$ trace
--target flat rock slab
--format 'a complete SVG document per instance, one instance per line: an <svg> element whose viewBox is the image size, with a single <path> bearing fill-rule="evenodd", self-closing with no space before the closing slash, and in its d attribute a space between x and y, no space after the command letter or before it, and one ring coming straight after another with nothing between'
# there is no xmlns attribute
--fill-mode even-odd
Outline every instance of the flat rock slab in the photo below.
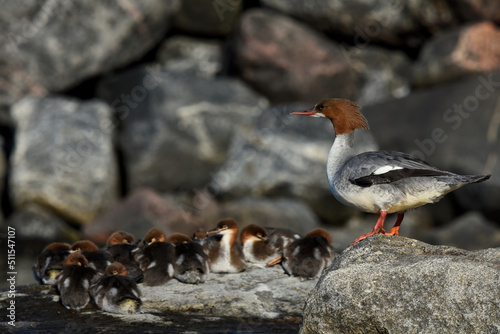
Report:
<svg viewBox="0 0 500 334"><path fill-rule="evenodd" d="M37 333L56 332L129 333L145 332L150 333L165 332L214 333L239 332L296 333L307 294L316 284L317 280L304 280L286 275L281 266L270 268L249 267L246 271L236 274L210 274L206 282L199 285L184 284L174 280L161 287L145 287L141 284L143 306L141 314L119 315L103 312L89 306L80 311L67 310L60 303L54 287L35 285L17 287L15 300L16 310L16 327L9 326L5 317L0 324L0 332L22 332L33 331ZM5 311L9 302L8 291L4 289L0 293L0 305Z"/></svg>
<svg viewBox="0 0 500 334"><path fill-rule="evenodd" d="M173 280L161 287L141 287L144 312L156 311L169 313L176 312L204 315L249 318L276 319L286 317L298 317L302 312L308 292L313 288L317 280L306 280L286 275L280 266L270 268L248 267L245 272L232 274L210 274L205 283L198 285L184 284Z"/></svg>
<svg viewBox="0 0 500 334"><path fill-rule="evenodd" d="M447 246L433 246L409 238L375 235L346 250L336 258L332 264L323 274L307 299L304 311L301 333L477 333L500 333L500 248L494 248L477 251L469 251Z"/></svg>

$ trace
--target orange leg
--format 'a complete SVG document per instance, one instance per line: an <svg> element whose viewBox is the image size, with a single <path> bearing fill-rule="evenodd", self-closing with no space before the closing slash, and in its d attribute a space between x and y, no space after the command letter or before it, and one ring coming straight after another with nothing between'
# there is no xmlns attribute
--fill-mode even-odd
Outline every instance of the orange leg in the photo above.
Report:
<svg viewBox="0 0 500 334"><path fill-rule="evenodd" d="M386 235L390 235L397 236L399 235L399 229L402 221L404 217L404 212L400 212L402 213L398 213L397 220L395 224L392 229L391 229L389 233L386 233Z"/></svg>
<svg viewBox="0 0 500 334"><path fill-rule="evenodd" d="M385 234L385 230L383 228L384 222L387 215L387 211L381 211L380 214L379 218L375 226L374 227L373 231L370 232L363 235L359 237L352 243L349 245L351 246L364 239L368 237L369 236L376 234Z"/></svg>

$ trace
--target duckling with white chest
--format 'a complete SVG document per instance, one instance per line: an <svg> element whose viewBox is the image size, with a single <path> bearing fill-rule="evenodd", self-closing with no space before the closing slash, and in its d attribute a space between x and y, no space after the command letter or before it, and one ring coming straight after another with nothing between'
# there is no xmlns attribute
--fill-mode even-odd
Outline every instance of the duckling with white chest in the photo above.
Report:
<svg viewBox="0 0 500 334"><path fill-rule="evenodd" d="M241 247L237 241L238 231L238 224L232 219L229 218L218 221L217 227L207 232L209 239L218 239L218 242L214 242L213 246L209 251L210 271L217 273L234 273L243 271L246 267L246 265Z"/></svg>
<svg viewBox="0 0 500 334"><path fill-rule="evenodd" d="M252 224L247 226L242 230L240 239L243 246L243 251L246 261L260 266L264 266L278 257L282 256L283 251L286 245L301 237L299 235L287 230L275 228L264 228L254 224Z"/></svg>

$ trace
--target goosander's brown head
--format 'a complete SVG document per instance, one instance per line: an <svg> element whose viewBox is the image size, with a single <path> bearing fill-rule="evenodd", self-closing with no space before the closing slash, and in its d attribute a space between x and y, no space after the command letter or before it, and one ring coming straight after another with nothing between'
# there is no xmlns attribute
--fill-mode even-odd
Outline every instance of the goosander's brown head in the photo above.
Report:
<svg viewBox="0 0 500 334"><path fill-rule="evenodd" d="M166 239L167 242L174 243L188 243L192 241L192 239L186 235L181 233L173 233L173 234L169 236L170 237Z"/></svg>
<svg viewBox="0 0 500 334"><path fill-rule="evenodd" d="M106 245L108 246L120 244L131 244L135 241L135 237L131 234L123 231L115 231L108 239Z"/></svg>
<svg viewBox="0 0 500 334"><path fill-rule="evenodd" d="M312 108L308 110L299 112L293 112L290 114L299 115L304 115L316 117L322 117L329 118L332 122L335 129L336 135L351 133L356 129L369 129L368 122L361 112L361 107L356 103L347 99L337 98L333 98L320 101Z"/></svg>
<svg viewBox="0 0 500 334"><path fill-rule="evenodd" d="M226 218L219 221L216 227L216 228L213 229L207 232L207 235L221 234L224 235L237 235L239 230L236 221L230 218Z"/></svg>
<svg viewBox="0 0 500 334"><path fill-rule="evenodd" d="M330 235L327 231L322 228L317 228L313 230L306 234L304 238L322 237L326 239L329 245L332 245L332 239Z"/></svg>
<svg viewBox="0 0 500 334"><path fill-rule="evenodd" d="M43 251L67 251L71 250L71 245L67 243L55 242L46 246Z"/></svg>
<svg viewBox="0 0 500 334"><path fill-rule="evenodd" d="M110 275L108 276L118 275L125 276L127 275L127 271L125 267L122 263L118 262L115 262L110 265L106 267L105 274Z"/></svg>
<svg viewBox="0 0 500 334"><path fill-rule="evenodd" d="M263 241L267 240L268 235L267 231L263 228L257 225L253 224L247 226L242 230L241 235L241 243L244 244L249 241Z"/></svg>
<svg viewBox="0 0 500 334"><path fill-rule="evenodd" d="M98 246L96 244L89 240L82 240L77 242L76 242L72 245L71 250L74 252L84 251L93 252L98 250Z"/></svg>
<svg viewBox="0 0 500 334"><path fill-rule="evenodd" d="M84 266L88 266L88 262L85 256L83 255L79 252L76 252L69 254L67 258L65 260L64 265L71 265Z"/></svg>
<svg viewBox="0 0 500 334"><path fill-rule="evenodd" d="M160 230L156 228L151 228L145 236L144 239L144 243L149 244L147 245L157 242L164 242L166 241L166 237L164 233Z"/></svg>

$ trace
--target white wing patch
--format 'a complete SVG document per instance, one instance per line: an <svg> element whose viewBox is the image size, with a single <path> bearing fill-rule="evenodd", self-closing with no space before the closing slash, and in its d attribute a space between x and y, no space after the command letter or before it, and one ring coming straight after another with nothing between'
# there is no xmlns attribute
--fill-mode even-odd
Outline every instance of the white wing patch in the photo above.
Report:
<svg viewBox="0 0 500 334"><path fill-rule="evenodd" d="M394 166L386 165L388 166L383 166L377 169L372 173L375 175L379 175L384 174L391 171L396 170L403 169L403 167L398 166Z"/></svg>

